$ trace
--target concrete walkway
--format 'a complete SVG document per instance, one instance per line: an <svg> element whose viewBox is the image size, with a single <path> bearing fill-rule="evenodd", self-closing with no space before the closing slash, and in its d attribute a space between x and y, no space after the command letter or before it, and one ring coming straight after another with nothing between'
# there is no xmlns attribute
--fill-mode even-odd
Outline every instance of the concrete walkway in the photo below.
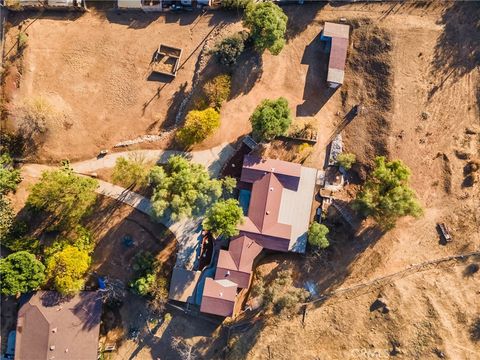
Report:
<svg viewBox="0 0 480 360"><path fill-rule="evenodd" d="M113 153L100 158L94 158L70 164L76 173L87 174L95 172L101 169L110 168L114 167L117 159L121 157L133 157L141 159L147 162L153 162L159 164L166 163L169 158L174 155L182 155L190 159L192 162L204 165L209 171L212 176L218 176L224 164L233 154L235 150L230 144L224 143L213 148L206 150L189 152L185 152L173 150L137 150Z"/></svg>
<svg viewBox="0 0 480 360"><path fill-rule="evenodd" d="M165 150L142 150L114 153L99 159L96 158L70 164L76 173L87 175L104 168L113 168L117 159L121 157L140 157L147 161L154 162L158 164L166 162L171 155L184 155L193 162L204 165L214 177L218 176L224 164L233 154L235 150L231 145L225 143L211 149L188 153L179 151ZM175 235L178 244L177 251L176 266L189 269L193 268L196 252L201 240L201 225L202 219L186 219L172 223L169 216L156 220L165 226ZM152 208L150 200L139 194L123 187L97 179L99 185L95 192L104 195L128 205L151 217ZM57 167L37 164L25 164L22 168L22 174L39 179L43 171L55 169Z"/></svg>

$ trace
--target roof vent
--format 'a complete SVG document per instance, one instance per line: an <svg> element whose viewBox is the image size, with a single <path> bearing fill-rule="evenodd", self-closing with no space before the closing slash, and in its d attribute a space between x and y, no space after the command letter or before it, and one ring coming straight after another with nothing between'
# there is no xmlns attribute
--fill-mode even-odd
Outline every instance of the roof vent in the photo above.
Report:
<svg viewBox="0 0 480 360"><path fill-rule="evenodd" d="M273 166L271 169L271 172L274 172L275 170L275 168Z"/></svg>
<svg viewBox="0 0 480 360"><path fill-rule="evenodd" d="M50 351L54 351L55 349L55 345L51 345L50 347Z"/></svg>
<svg viewBox="0 0 480 360"><path fill-rule="evenodd" d="M57 332L57 328L53 328L52 331L52 333L56 333Z"/></svg>
<svg viewBox="0 0 480 360"><path fill-rule="evenodd" d="M65 353L68 353L69 349L67 347L65 350Z"/></svg>
<svg viewBox="0 0 480 360"><path fill-rule="evenodd" d="M230 275L230 271L228 269L225 276L229 276Z"/></svg>
<svg viewBox="0 0 480 360"><path fill-rule="evenodd" d="M275 189L272 187L271 186L269 190L272 191Z"/></svg>
<svg viewBox="0 0 480 360"><path fill-rule="evenodd" d="M223 297L223 293L221 291L219 294L220 297Z"/></svg>
<svg viewBox="0 0 480 360"><path fill-rule="evenodd" d="M266 211L266 214L269 215L270 213L270 211Z"/></svg>

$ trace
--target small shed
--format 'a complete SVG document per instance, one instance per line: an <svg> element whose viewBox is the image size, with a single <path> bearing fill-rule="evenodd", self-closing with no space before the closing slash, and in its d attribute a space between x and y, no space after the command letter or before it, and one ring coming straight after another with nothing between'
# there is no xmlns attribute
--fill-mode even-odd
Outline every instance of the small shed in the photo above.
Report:
<svg viewBox="0 0 480 360"><path fill-rule="evenodd" d="M328 69L327 82L330 88L337 88L344 82L344 74L347 55L347 51L349 42L349 32L350 28L349 25L325 22L324 28L321 35L321 40L326 41L330 49L329 64Z"/></svg>
<svg viewBox="0 0 480 360"><path fill-rule="evenodd" d="M194 298L194 293L197 286L198 280L199 282L201 271L192 271L177 267L174 267L171 279L169 293L169 299L186 303L195 303Z"/></svg>

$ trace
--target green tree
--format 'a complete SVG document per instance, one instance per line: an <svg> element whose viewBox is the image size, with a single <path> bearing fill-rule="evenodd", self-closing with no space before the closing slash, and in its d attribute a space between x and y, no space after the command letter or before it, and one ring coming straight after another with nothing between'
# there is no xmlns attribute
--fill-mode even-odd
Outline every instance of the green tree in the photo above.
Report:
<svg viewBox="0 0 480 360"><path fill-rule="evenodd" d="M328 227L323 224L321 224L314 222L309 226L308 237L308 241L310 245L314 247L323 249L327 248L330 244L327 235L329 231Z"/></svg>
<svg viewBox="0 0 480 360"><path fill-rule="evenodd" d="M262 101L260 105L256 108L250 119L253 130L253 134L257 139L270 141L277 136L285 134L289 127L292 121L289 107L288 106L288 102L285 98L281 97L276 100L271 100L267 99Z"/></svg>
<svg viewBox="0 0 480 360"><path fill-rule="evenodd" d="M82 289L85 281L84 276L90 265L91 259L87 251L83 251L74 246L68 245L62 250L56 253L49 258L47 262L47 276L52 282L56 290L63 295L67 295L76 293Z"/></svg>
<svg viewBox="0 0 480 360"><path fill-rule="evenodd" d="M33 208L46 211L53 216L53 227L74 226L86 215L90 212L96 200L95 190L99 183L94 179L75 175L71 169L66 167L58 170L43 172L39 182L32 187L31 192L27 200L27 204Z"/></svg>
<svg viewBox="0 0 480 360"><path fill-rule="evenodd" d="M228 67L232 67L236 64L238 59L243 52L245 48L245 42L247 38L246 32L240 32L224 38L217 44L214 50L214 53L221 64Z"/></svg>
<svg viewBox="0 0 480 360"><path fill-rule="evenodd" d="M5 295L15 295L38 289L43 283L45 279L45 267L41 262L36 259L34 255L26 251L19 251L8 256L0 260L1 293Z"/></svg>
<svg viewBox="0 0 480 360"><path fill-rule="evenodd" d="M205 167L199 164L195 164L190 162L182 156L171 156L164 167L156 166L152 168L150 175L150 180L154 187L152 198L152 212L155 217L170 216L172 220L177 220L181 218L198 215L219 198L222 194L222 180L211 179Z"/></svg>
<svg viewBox="0 0 480 360"><path fill-rule="evenodd" d="M267 49L274 55L279 55L285 44L285 36L288 18L281 8L272 2L262 2L258 3L252 3L247 6L244 17L243 25L249 29L256 48L262 52Z"/></svg>
<svg viewBox="0 0 480 360"><path fill-rule="evenodd" d="M224 75L219 75L207 82L203 87L203 91L207 98L210 106L214 107L215 109L220 110L223 102L227 101L230 96L231 88L231 77L226 74L222 74Z"/></svg>
<svg viewBox="0 0 480 360"><path fill-rule="evenodd" d="M19 170L14 169L13 165L13 161L9 154L5 153L0 156L0 196L8 194L10 192L16 192L17 186L21 181L21 176Z"/></svg>
<svg viewBox="0 0 480 360"><path fill-rule="evenodd" d="M234 189L236 188L237 182L235 178L228 176L226 176L223 180L223 189L224 187L223 196L224 198L228 198L228 197L232 196Z"/></svg>
<svg viewBox="0 0 480 360"><path fill-rule="evenodd" d="M356 161L356 157L355 154L351 153L342 153L338 155L336 160L337 164L337 165L342 167L346 170L349 170Z"/></svg>
<svg viewBox="0 0 480 360"><path fill-rule="evenodd" d="M140 157L130 157L132 158L119 157L116 161L112 176L112 180L115 184L119 184L125 187L129 187L133 185L140 188L148 185L148 181L149 173L151 166L145 163L144 159Z"/></svg>
<svg viewBox="0 0 480 360"><path fill-rule="evenodd" d="M4 196L0 194L0 241L3 245L11 231L14 221L14 212L12 208L9 199Z"/></svg>
<svg viewBox="0 0 480 360"><path fill-rule="evenodd" d="M423 211L417 199L414 191L409 187L408 182L410 175L410 170L402 161L397 160L386 162L385 157L377 157L375 160L375 168L361 190L358 194L353 206L357 210L365 217L372 216L380 225L385 230L394 228L397 218L408 215L418 217L422 215Z"/></svg>
<svg viewBox="0 0 480 360"><path fill-rule="evenodd" d="M204 110L192 110L187 115L184 127L179 130L177 134L179 141L186 146L189 146L204 140L210 135L220 126L220 115L214 108L208 108Z"/></svg>
<svg viewBox="0 0 480 360"><path fill-rule="evenodd" d="M239 205L239 202L235 199L229 199L225 200L221 200L217 202L207 211L206 216L203 222L203 228L212 232L215 237L223 236L228 237L238 235L239 232L237 226L243 221L243 213L242 209Z"/></svg>

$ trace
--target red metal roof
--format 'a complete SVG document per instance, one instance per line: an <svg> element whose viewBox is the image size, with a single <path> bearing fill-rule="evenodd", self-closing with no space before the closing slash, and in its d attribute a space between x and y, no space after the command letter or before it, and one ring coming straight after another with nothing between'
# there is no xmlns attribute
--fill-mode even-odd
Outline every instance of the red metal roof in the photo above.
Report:
<svg viewBox="0 0 480 360"><path fill-rule="evenodd" d="M232 316L234 310L237 292L237 285L231 281L227 280L215 280L211 278L206 278L202 298L200 310L202 312L208 313L221 316Z"/></svg>
<svg viewBox="0 0 480 360"><path fill-rule="evenodd" d="M250 155L246 155L244 158L241 179L241 181L252 183L260 179L266 173L274 173L278 175L283 175L296 178L299 178L301 173L301 165L299 164L273 159L265 159Z"/></svg>
<svg viewBox="0 0 480 360"><path fill-rule="evenodd" d="M230 241L229 251L221 250L220 251L215 277L216 280L227 279L237 284L241 288L247 288L249 285L253 264L256 257L262 250L262 246L258 245L255 241L245 236L240 236Z"/></svg>
<svg viewBox="0 0 480 360"><path fill-rule="evenodd" d="M348 39L338 38L332 38L332 45L329 60L329 68L341 70L345 70L346 59L347 57Z"/></svg>

